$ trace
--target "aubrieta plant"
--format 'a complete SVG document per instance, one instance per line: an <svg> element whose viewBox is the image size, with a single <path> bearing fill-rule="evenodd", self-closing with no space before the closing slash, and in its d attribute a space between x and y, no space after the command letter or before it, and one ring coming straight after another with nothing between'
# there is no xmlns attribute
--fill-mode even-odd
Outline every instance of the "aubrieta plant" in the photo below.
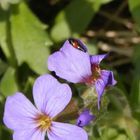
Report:
<svg viewBox="0 0 140 140"><path fill-rule="evenodd" d="M58 82L55 78L50 75L43 75L38 78L35 82L33 88L33 96L36 107L21 93L17 92L16 94L12 96L7 98L5 106L4 117L4 122L6 126L14 131L13 138L15 140L44 140L45 138L46 132L49 139L50 140L87 140L87 134L84 129L81 128L75 125L64 123L55 122L55 116L59 113L64 109L71 99L72 94L71 91L70 87L66 84L62 84Z"/></svg>
<svg viewBox="0 0 140 140"><path fill-rule="evenodd" d="M87 52L87 48L86 47L80 40L76 39L70 39L66 41L60 50L56 52L49 56L48 61L48 67L50 71L55 71L56 75L70 82L75 83L84 83L91 86L95 86L96 91L98 98L98 109L100 109L100 105L102 94L103 96L104 91L107 86L114 85L116 84L116 80L114 80L113 72L108 70L101 70L100 66L100 62L105 58L106 58L108 54L98 55L91 55Z"/></svg>
<svg viewBox="0 0 140 140"><path fill-rule="evenodd" d="M47 133L47 135L49 140L88 140L88 136L86 132L83 128L84 126L89 125L91 121L95 120L97 116L93 115L90 111L90 107L86 108L84 107L79 109L82 110L77 119L75 125L69 124L65 122L56 122L56 119L69 103L72 97L72 93L70 87L66 84L62 84L57 81L52 75L47 74L38 77L35 82L33 86L33 95L35 106L20 92L15 93L15 95L8 97L5 104L4 117L3 119L6 126L14 131L13 140L44 140ZM97 98L98 111L100 111L100 107L101 99L103 95L105 88L109 86L113 86L116 84L116 80L114 79L113 72L108 70L102 70L100 67L100 62L109 55L108 54L98 55L90 55L84 43L78 39L73 39L71 38L65 42L61 49L49 56L48 61L48 67L50 71L55 71L56 75L70 82L75 83L84 83L89 87L94 87L96 92Z"/></svg>

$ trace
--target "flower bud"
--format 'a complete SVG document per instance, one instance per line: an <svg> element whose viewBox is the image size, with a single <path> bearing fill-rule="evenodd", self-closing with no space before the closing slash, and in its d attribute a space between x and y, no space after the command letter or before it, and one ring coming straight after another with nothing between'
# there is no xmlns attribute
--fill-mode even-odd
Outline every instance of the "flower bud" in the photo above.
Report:
<svg viewBox="0 0 140 140"><path fill-rule="evenodd" d="M90 122L91 121L95 119L96 117L94 115L90 114L89 110L85 110L82 112L81 113L78 118L76 123L79 127L83 127L89 124Z"/></svg>

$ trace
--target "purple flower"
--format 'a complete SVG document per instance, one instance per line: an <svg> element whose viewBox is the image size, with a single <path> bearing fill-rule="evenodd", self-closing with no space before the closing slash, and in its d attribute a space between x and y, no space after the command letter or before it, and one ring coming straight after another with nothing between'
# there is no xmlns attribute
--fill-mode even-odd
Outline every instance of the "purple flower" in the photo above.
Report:
<svg viewBox="0 0 140 140"><path fill-rule="evenodd" d="M90 114L89 110L84 110L79 116L77 120L77 123L76 124L80 127L82 127L88 125L91 121L95 119L95 116L91 114Z"/></svg>
<svg viewBox="0 0 140 140"><path fill-rule="evenodd" d="M106 87L110 85L115 85L116 83L116 81L114 79L113 72L111 71L105 70L101 70L99 65L102 60L107 56L107 54L99 55L89 55L85 46L80 40L76 39L70 39L66 41L65 42L61 49L58 51L49 56L48 61L48 67L50 71L55 71L56 75L71 82L76 83L85 83L92 86L95 85L95 88L98 95L98 110L100 107L100 103L102 95Z"/></svg>
<svg viewBox="0 0 140 140"><path fill-rule="evenodd" d="M48 136L49 140L72 140L70 139L77 140L87 140L87 134L84 129L81 128L77 126L65 123L61 123L57 122L54 121L54 117L64 109L71 99L72 94L71 91L70 87L66 84L60 84L55 78L50 75L43 75L38 78L35 82L35 83L33 87L33 96L36 107L25 97L22 93L18 92L14 95L7 98L5 106L4 117L4 122L6 126L14 131L13 138L15 140L43 140L45 139L46 131Z"/></svg>

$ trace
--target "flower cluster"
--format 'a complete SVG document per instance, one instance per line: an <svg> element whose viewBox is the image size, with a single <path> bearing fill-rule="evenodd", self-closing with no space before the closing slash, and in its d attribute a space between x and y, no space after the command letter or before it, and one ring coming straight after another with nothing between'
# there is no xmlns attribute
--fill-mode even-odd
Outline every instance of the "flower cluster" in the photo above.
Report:
<svg viewBox="0 0 140 140"><path fill-rule="evenodd" d="M83 109L77 120L76 125L65 123L56 122L56 117L59 113L63 111L70 101L72 96L71 88L66 84L61 84L52 76L48 74L41 76L37 78L33 86L33 97L35 106L20 92L15 93L15 95L8 97L5 104L4 116L3 119L6 126L14 131L13 138L15 140L44 140L47 132L48 140L87 140L88 138L87 134L82 127L87 125L93 120L97 118L90 113L89 109ZM48 67L50 71L55 71L56 75L70 82L75 83L84 83L90 86L95 86L96 92L98 96L98 109L100 109L100 104L102 96L106 87L111 85L115 85L116 81L114 79L113 72L106 70L101 70L100 63L103 59L107 57L107 54L99 55L90 55L87 50L86 46L78 39L68 39L64 44L60 50L56 52L49 56L48 61Z"/></svg>
<svg viewBox="0 0 140 140"><path fill-rule="evenodd" d="M13 130L14 130L13 139L16 140L44 140L46 132L48 136L49 140L72 140L70 139L77 140L87 140L87 135L85 131L81 128L77 126L65 123L54 122L56 121L54 119L56 115L62 111L69 102L71 98L72 95L70 87L66 84L60 84L55 78L50 75L43 75L38 78L35 82L33 88L33 96L36 107L21 93L17 92L16 94L12 96L7 98L5 106L4 118L4 122L7 127Z"/></svg>
<svg viewBox="0 0 140 140"><path fill-rule="evenodd" d="M100 65L99 65L102 60L107 57L108 54L98 55L91 55L87 52L87 48L86 47L80 40L74 39L71 39L67 40L59 51L49 56L48 63L48 67L50 71L55 71L56 75L70 82L75 83L85 83L91 86L94 86L95 84L96 91L98 95L98 109L100 109L100 104L101 98L103 94L106 87L110 85L115 85L116 83L116 81L114 79L113 72L111 71L105 70L101 70Z"/></svg>

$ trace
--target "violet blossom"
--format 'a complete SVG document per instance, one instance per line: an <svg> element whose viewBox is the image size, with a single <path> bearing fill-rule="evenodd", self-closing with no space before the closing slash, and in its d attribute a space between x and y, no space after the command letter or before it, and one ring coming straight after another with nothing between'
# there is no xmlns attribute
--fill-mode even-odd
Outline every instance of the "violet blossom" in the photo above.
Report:
<svg viewBox="0 0 140 140"><path fill-rule="evenodd" d="M79 127L83 127L89 124L90 122L96 118L94 115L90 114L90 111L86 109L87 110L85 110L82 112L80 114L78 118L76 123Z"/></svg>
<svg viewBox="0 0 140 140"><path fill-rule="evenodd" d="M62 111L64 109L71 99L72 94L71 91L70 87L66 84L60 84L53 76L49 75L45 75L38 77L34 84L33 89L33 95L34 101L36 106L33 105L22 93L18 92L14 95L7 98L5 106L4 117L3 119L6 126L14 131L13 138L13 140L44 140L45 138L46 132L49 139L50 140L87 140L87 134L84 129L81 128L75 125L73 125L66 123L55 122L54 120L56 115Z"/></svg>
<svg viewBox="0 0 140 140"><path fill-rule="evenodd" d="M107 56L107 54L97 55L91 55L87 52L87 48L86 47L80 40L76 39L68 39L70 40L66 40L61 49L58 51L49 56L48 61L48 68L50 71L54 71L56 74L58 76L70 82L75 83L86 83L86 84L91 86L95 86L96 92L98 96L98 109L100 109L100 106L101 98L103 94L106 87L110 85L114 85L116 84L116 80L114 79L113 72L108 70L101 70L99 65L102 60Z"/></svg>

